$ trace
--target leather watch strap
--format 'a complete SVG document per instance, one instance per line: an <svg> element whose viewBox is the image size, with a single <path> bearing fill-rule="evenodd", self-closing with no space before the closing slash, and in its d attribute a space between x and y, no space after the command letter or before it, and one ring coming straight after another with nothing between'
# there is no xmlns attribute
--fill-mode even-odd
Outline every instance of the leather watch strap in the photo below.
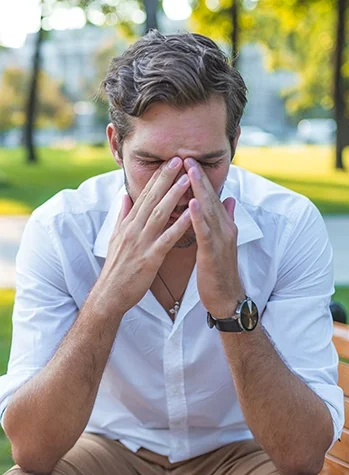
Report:
<svg viewBox="0 0 349 475"><path fill-rule="evenodd" d="M210 328L216 327L219 331L226 332L243 332L244 330L239 324L238 320L233 318L219 319L214 318L208 311L207 314L208 324Z"/></svg>

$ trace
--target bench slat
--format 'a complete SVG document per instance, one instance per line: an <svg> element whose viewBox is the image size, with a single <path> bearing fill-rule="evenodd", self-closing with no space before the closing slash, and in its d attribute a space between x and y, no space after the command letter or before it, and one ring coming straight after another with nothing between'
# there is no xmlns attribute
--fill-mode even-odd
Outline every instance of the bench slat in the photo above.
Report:
<svg viewBox="0 0 349 475"><path fill-rule="evenodd" d="M337 322L334 322L334 334L336 337L340 337L347 341L349 341L349 325Z"/></svg>
<svg viewBox="0 0 349 475"><path fill-rule="evenodd" d="M332 448L329 452L329 455L338 459L344 462L349 463L349 430L345 429L344 428L342 433L341 440L341 441L336 442Z"/></svg>
<svg viewBox="0 0 349 475"><path fill-rule="evenodd" d="M338 372L339 370L339 378L338 382L339 386L343 389L345 396L349 396L349 364L344 363L340 362Z"/></svg>
<svg viewBox="0 0 349 475"><path fill-rule="evenodd" d="M345 425L344 423L345 428L349 429L349 398L345 397L345 402L344 400L345 406Z"/></svg>
<svg viewBox="0 0 349 475"><path fill-rule="evenodd" d="M348 340L341 335L336 334L337 331L335 326L334 334L332 339L337 351L337 352L341 358L349 359L349 349ZM340 333L342 333L341 329L340 328Z"/></svg>
<svg viewBox="0 0 349 475"><path fill-rule="evenodd" d="M349 464L337 460L333 457L327 454L325 463L320 475L348 475L349 471Z"/></svg>

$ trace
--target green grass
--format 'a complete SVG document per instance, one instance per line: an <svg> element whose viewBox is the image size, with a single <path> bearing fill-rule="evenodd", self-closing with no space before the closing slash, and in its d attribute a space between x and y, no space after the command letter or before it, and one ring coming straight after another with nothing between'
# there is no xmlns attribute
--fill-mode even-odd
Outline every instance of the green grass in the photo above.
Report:
<svg viewBox="0 0 349 475"><path fill-rule="evenodd" d="M14 295L14 290L0 290L0 375L6 372L8 358L9 356L11 333L11 317ZM0 473L3 473L10 468L13 463L10 454L10 446L8 441L3 432L2 428L0 428Z"/></svg>
<svg viewBox="0 0 349 475"><path fill-rule="evenodd" d="M0 214L28 214L60 190L66 188L75 188L88 177L115 169L115 163L108 148L96 148L85 146L80 146L71 150L55 149L39 149L40 164L27 166L23 149L10 150L6 149L0 149ZM303 147L238 148L235 163L309 197L318 207L322 213L334 214L343 213L349 213L349 173L333 169L334 151L331 147L320 146L301 146ZM349 148L345 152L345 162L349 170Z"/></svg>
<svg viewBox="0 0 349 475"><path fill-rule="evenodd" d="M56 193L65 188L77 188L81 182L92 176L115 169L115 163L109 151L105 148L80 147L73 150L41 149L39 154L40 158L39 164L29 165L25 163L24 151L20 149L10 150L0 149L0 214L28 214Z"/></svg>
<svg viewBox="0 0 349 475"><path fill-rule="evenodd" d="M11 332L11 317L14 295L14 290L8 290L0 289L0 375L6 372L7 363L9 355ZM0 473L3 473L10 468L13 463L10 454L10 445L6 437L1 428L0 429ZM349 287L338 287L334 296L333 299L343 304L345 307L349 316Z"/></svg>

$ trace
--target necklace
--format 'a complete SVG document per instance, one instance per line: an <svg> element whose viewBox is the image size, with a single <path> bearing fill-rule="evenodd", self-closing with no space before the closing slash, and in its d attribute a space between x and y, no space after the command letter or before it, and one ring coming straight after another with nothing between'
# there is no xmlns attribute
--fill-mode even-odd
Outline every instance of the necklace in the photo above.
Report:
<svg viewBox="0 0 349 475"><path fill-rule="evenodd" d="M159 272L158 271L158 275L160 279L166 288L171 297L175 302L173 306L173 307L168 310L170 314L174 316L175 319L176 317L180 307L181 301L184 295L185 291L185 289L183 293L179 300L175 299L171 291L164 280L161 276Z"/></svg>

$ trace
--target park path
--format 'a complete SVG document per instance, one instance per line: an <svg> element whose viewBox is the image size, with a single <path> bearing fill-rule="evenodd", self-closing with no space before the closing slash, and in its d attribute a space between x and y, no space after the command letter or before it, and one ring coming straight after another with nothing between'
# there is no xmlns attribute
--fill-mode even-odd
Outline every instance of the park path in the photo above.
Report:
<svg viewBox="0 0 349 475"><path fill-rule="evenodd" d="M28 218L27 216L2 216L0 219L0 288L15 288L15 258L23 231L25 225ZM334 250L334 261L335 281L337 285L349 285L349 215L340 215L336 216L325 216L324 218L332 245Z"/></svg>

